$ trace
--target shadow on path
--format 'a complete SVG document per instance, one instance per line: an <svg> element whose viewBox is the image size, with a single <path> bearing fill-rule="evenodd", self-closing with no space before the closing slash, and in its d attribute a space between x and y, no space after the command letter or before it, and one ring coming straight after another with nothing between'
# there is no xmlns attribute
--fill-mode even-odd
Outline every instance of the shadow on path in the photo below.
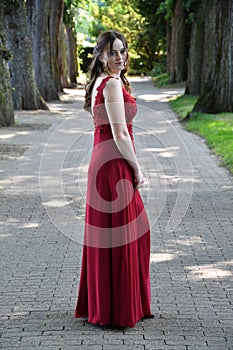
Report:
<svg viewBox="0 0 233 350"><path fill-rule="evenodd" d="M226 170L220 166L217 157L213 156L201 138L186 132L177 122L175 114L168 108L167 98L183 91L171 89L161 90L153 87L149 78L131 80L138 105L138 111L134 128L137 153L147 178L147 183L141 191L150 220L152 237L151 264L152 307L156 317L152 320L140 321L134 329L122 329L97 327L73 318L80 270L87 170L92 146L92 119L82 108L83 90L66 90L59 101L50 103L50 111L24 111L16 113L20 127L0 129L0 148L6 156L0 157L1 224L0 239L1 279L0 300L0 345L2 349L55 349L59 350L68 349L115 349L171 350L214 349L233 349L233 298L232 279L233 269L232 244L233 221L232 217L233 201L233 191L232 180Z"/></svg>

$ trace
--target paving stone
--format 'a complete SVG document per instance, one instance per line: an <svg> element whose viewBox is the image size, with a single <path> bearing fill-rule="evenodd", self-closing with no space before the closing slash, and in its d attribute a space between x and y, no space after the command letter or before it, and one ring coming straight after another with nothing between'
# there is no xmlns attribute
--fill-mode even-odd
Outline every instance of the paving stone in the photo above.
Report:
<svg viewBox="0 0 233 350"><path fill-rule="evenodd" d="M16 112L17 119L28 133L20 132L16 129L0 128L1 150L7 150L7 157L1 157L0 164L1 177L0 182L1 199L0 222L0 262L1 266L0 277L0 349L41 350L103 350L107 349L148 350L233 350L233 266L232 262L233 240L232 236L233 228L232 210L233 206L233 181L227 170L221 167L218 158L212 154L201 138L185 131L177 122L175 115L164 101L165 96L171 95L171 89L160 90L154 87L148 78L138 78L138 82L133 82L134 94L137 98L138 110L134 128L137 154L150 183L149 190L141 190L151 225L151 291L154 319L141 321L133 328L102 327L89 324L86 320L73 318L81 266L82 243L74 240L62 231L48 214L48 207L44 206L44 200L52 198L57 189L50 183L44 194L39 182L46 175L40 164L50 137L63 126L62 141L51 145L51 164L52 168L72 136L65 122L72 121L72 131L77 137L64 157L62 173L63 199L68 198L70 210L80 217L80 232L83 232L83 216L86 173L80 168L88 165L87 154L92 146L92 121L83 110L81 96L84 92L78 89L71 95L78 98L72 104L50 103L50 111L30 111ZM68 231L72 232L72 224L67 220ZM11 138L4 142L4 136L10 134ZM82 194L78 194L77 183ZM145 100L149 94L151 101ZM33 122L36 127L29 127Z"/></svg>

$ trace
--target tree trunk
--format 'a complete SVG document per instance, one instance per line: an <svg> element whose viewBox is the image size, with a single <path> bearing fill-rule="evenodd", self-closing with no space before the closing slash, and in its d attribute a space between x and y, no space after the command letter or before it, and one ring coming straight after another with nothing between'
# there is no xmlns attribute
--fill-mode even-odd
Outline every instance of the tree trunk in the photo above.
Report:
<svg viewBox="0 0 233 350"><path fill-rule="evenodd" d="M192 25L190 45L188 64L188 75L186 89L185 94L198 95L200 92L201 83L202 75L201 77L203 55L204 47L204 26L206 15L206 7L205 0L201 0L200 2L196 3L196 8L194 20Z"/></svg>
<svg viewBox="0 0 233 350"><path fill-rule="evenodd" d="M64 24L63 24L61 32L61 37L59 55L59 67L61 74L61 83L63 88L68 87L72 86L71 85L69 74L68 63L68 45L67 41L66 28Z"/></svg>
<svg viewBox="0 0 233 350"><path fill-rule="evenodd" d="M170 76L171 59L171 25L169 20L167 18L166 27L166 47L167 51L166 58L167 72Z"/></svg>
<svg viewBox="0 0 233 350"><path fill-rule="evenodd" d="M214 42L215 38L214 37L216 22L216 0L202 0L196 3L195 2L194 14L195 12L194 19L192 26L189 54L188 67L188 75L186 89L186 94L199 95L202 93L209 76L210 70L213 60L215 48Z"/></svg>
<svg viewBox="0 0 233 350"><path fill-rule="evenodd" d="M171 45L170 67L169 72L170 70L170 77L171 83L180 82L186 80L187 72L187 61L185 46L186 46L185 25L185 15L184 11L183 0L176 0L174 4L173 12L171 21L172 21Z"/></svg>
<svg viewBox="0 0 233 350"><path fill-rule="evenodd" d="M28 32L26 10L24 0L18 0L16 1L8 0L4 10L7 27L6 35L7 33L7 46L12 55L12 59L10 63L11 75L11 83L13 90L13 100L15 109L48 109L38 90L34 76L32 57L31 41Z"/></svg>
<svg viewBox="0 0 233 350"><path fill-rule="evenodd" d="M60 74L58 58L59 60L59 51L60 35L64 5L63 0L27 0L28 19L32 42L33 52L33 59L36 81L43 98L47 101L55 100L58 99L58 92L62 91L61 84Z"/></svg>
<svg viewBox="0 0 233 350"><path fill-rule="evenodd" d="M14 114L12 96L12 92L10 84L10 80L9 69L7 63L10 57L10 55L6 48L5 26L3 2L0 2L0 78L1 76L0 83L0 126L8 126L14 124Z"/></svg>
<svg viewBox="0 0 233 350"><path fill-rule="evenodd" d="M61 36L59 54L59 63L61 75L61 79L62 87L69 87L73 86L77 84L77 50L76 39L74 34L74 30L73 28L69 26L69 27L63 23L61 32Z"/></svg>
<svg viewBox="0 0 233 350"><path fill-rule="evenodd" d="M74 30L74 28L70 27L68 27L66 31L67 35L68 51L68 65L70 82L73 84L76 84L77 82L77 47L76 38Z"/></svg>
<svg viewBox="0 0 233 350"><path fill-rule="evenodd" d="M65 0L50 0L50 5L49 28L49 29L51 56L54 75L55 86L56 86L58 92L62 91L61 79L61 75L59 63L59 51L61 39L62 27L63 23L64 1Z"/></svg>
<svg viewBox="0 0 233 350"><path fill-rule="evenodd" d="M193 111L208 113L233 112L233 39L233 0L216 0L216 25L214 43L215 41L216 48L211 70L208 81L205 85L203 94L201 96L194 107Z"/></svg>

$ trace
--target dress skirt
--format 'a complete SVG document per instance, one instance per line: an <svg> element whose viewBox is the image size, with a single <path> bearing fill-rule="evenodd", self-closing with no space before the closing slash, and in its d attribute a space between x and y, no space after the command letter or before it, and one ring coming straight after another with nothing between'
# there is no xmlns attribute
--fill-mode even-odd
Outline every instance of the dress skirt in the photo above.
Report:
<svg viewBox="0 0 233 350"><path fill-rule="evenodd" d="M74 316L87 318L88 322L101 325L112 325L124 327L134 327L136 322L147 316L151 316L150 303L150 273L149 269L150 257L150 230L147 215L139 191L134 189L132 169L127 161L122 157L113 140L110 125L104 125L95 129L93 150L88 172L87 197L86 208L84 241L80 281L77 304ZM127 126L133 143L132 125Z"/></svg>

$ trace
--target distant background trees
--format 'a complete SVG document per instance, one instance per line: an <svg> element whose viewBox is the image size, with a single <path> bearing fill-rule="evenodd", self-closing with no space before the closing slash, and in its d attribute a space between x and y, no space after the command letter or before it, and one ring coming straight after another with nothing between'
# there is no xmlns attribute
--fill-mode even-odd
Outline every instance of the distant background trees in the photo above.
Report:
<svg viewBox="0 0 233 350"><path fill-rule="evenodd" d="M46 102L57 98L64 87L75 86L79 75L87 72L96 38L103 30L114 29L123 32L129 42L131 63L130 74L154 74L167 73L171 83L186 81L186 93L200 96L194 110L209 112L233 111L233 69L232 65L233 55L233 0L74 0L1 0L0 6L0 125L9 125L15 122L13 109L47 109Z"/></svg>

